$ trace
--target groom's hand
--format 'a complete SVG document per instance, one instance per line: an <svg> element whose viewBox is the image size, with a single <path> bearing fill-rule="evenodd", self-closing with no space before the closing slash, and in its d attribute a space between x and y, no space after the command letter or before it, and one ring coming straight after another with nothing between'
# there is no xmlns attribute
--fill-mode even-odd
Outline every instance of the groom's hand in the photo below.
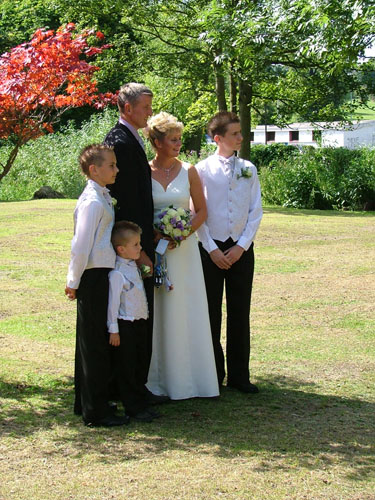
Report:
<svg viewBox="0 0 375 500"><path fill-rule="evenodd" d="M228 259L230 261L231 265L238 261L244 253L244 249L240 246L238 245L234 245L234 246L228 249L224 252L224 254Z"/></svg>
<svg viewBox="0 0 375 500"><path fill-rule="evenodd" d="M211 259L214 263L216 265L221 269L227 270L231 267L231 263L228 257L218 248L209 253Z"/></svg>
<svg viewBox="0 0 375 500"><path fill-rule="evenodd" d="M143 265L145 265L149 267L150 269L150 275L154 274L153 273L153 264L151 260L146 253L142 250L140 256L140 257L136 262L139 268L140 267Z"/></svg>

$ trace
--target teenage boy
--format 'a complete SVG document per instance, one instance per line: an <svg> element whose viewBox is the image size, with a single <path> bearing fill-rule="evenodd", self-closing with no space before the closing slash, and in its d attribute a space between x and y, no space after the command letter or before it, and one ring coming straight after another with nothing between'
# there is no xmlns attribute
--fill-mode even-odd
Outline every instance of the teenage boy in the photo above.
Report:
<svg viewBox="0 0 375 500"><path fill-rule="evenodd" d="M219 385L222 385L225 375L225 365L224 354L220 340L222 312L223 286L225 281L227 317L226 359L227 363L227 386L235 388L244 393L259 393L257 386L250 382L249 364L250 348L250 325L249 320L251 296L254 268L254 257L253 242L262 217L261 194L256 167L250 162L236 157L235 153L240 149L242 139L240 121L237 115L230 112L222 111L213 116L208 125L208 133L217 145L216 153L196 165L204 190L207 206L208 216L205 222L197 231L200 242L200 248L206 287L215 358Z"/></svg>
<svg viewBox="0 0 375 500"><path fill-rule="evenodd" d="M117 173L116 158L111 148L107 146L94 144L86 147L82 152L79 160L82 171L88 179L86 187L78 200L74 214L74 236L72 240L70 261L65 292L70 300L77 299L76 349L75 370L75 414L82 414L85 425L110 427L128 423L129 416L115 416L108 403L109 398L108 387L110 372L110 353L106 323L109 285L108 274L115 264L115 253L111 244L111 233L114 221L113 202L105 185L114 183Z"/></svg>
<svg viewBox="0 0 375 500"><path fill-rule="evenodd" d="M149 407L148 398L144 390L143 374L146 367L148 368L148 359L145 355L145 345L147 341L147 329L148 307L143 281L136 262L139 258L142 249L140 240L142 231L138 225L129 221L119 221L114 226L112 232L112 243L117 255L115 267L109 274L109 295L107 325L109 333L109 343L113 346L112 353L114 375L117 392L127 414L137 421L149 422L161 415Z"/></svg>

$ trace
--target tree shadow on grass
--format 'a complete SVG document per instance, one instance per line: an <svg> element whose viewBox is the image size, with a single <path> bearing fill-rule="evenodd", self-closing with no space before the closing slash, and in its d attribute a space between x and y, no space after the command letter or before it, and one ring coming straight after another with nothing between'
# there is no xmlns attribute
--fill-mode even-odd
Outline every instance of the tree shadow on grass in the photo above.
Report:
<svg viewBox="0 0 375 500"><path fill-rule="evenodd" d="M269 376L259 380L261 391L259 395L245 395L233 390L224 388L220 399L197 399L172 402L159 408L163 416L150 424L132 423L126 427L106 429L101 428L91 429L83 426L81 419L72 414L73 393L71 380L56 380L54 387L22 386L3 383L2 397L12 399L12 404L4 405L1 432L21 439L35 432L52 430L63 425L70 431L53 433L49 437L54 443L50 454L59 454L64 447L69 447L71 457L78 457L93 454L99 462L115 463L155 456L167 451L180 450L198 454L215 456L241 461L250 456L260 455L258 471L286 468L288 460L298 460L298 466L313 469L325 468L337 461L348 470L351 479L361 480L375 472L375 403L330 395L318 394L319 387L311 384L311 390L306 390L307 385L293 378Z"/></svg>
<svg viewBox="0 0 375 500"><path fill-rule="evenodd" d="M332 210L310 209L300 209L285 207L276 207L266 206L263 210L264 214L271 214L275 213L277 214L291 216L314 216L337 217L349 217L368 216L370 217L375 215L375 211L352 211Z"/></svg>

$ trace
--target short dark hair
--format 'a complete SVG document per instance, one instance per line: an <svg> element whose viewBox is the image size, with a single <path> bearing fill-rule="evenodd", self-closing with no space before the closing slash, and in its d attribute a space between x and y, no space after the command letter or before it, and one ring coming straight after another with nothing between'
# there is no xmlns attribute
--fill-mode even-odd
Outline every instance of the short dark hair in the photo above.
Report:
<svg viewBox="0 0 375 500"><path fill-rule="evenodd" d="M119 221L115 223L112 230L111 241L113 246L115 250L120 245L128 243L129 239L136 234L141 235L142 231L139 225L133 222L122 220L124 221Z"/></svg>
<svg viewBox="0 0 375 500"><path fill-rule="evenodd" d="M213 139L215 135L224 136L227 131L229 125L233 123L240 123L240 119L239 119L238 115L233 112L224 111L220 111L213 116L208 123L207 127L207 131L210 137Z"/></svg>
<svg viewBox="0 0 375 500"><path fill-rule="evenodd" d="M107 145L101 144L92 144L85 147L80 153L79 158L79 162L82 172L87 176L89 176L89 169L90 165L95 165L100 167L104 159L104 152L113 152L113 148Z"/></svg>
<svg viewBox="0 0 375 500"><path fill-rule="evenodd" d="M126 102L133 104L138 100L141 95L148 95L153 97L152 91L146 86L142 84L134 82L129 83L125 84L120 88L117 100L118 110L121 112L125 109L124 108Z"/></svg>

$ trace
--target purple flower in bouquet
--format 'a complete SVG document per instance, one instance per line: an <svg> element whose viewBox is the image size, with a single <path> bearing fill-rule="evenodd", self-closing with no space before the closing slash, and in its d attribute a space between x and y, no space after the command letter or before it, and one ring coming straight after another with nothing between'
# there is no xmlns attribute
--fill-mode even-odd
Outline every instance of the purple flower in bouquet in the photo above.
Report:
<svg viewBox="0 0 375 500"><path fill-rule="evenodd" d="M191 212L181 207L177 208L170 206L162 210L161 211L158 216L159 221L155 225L156 228L164 234L169 237L179 245L183 239L189 235L192 229L191 222Z"/></svg>

